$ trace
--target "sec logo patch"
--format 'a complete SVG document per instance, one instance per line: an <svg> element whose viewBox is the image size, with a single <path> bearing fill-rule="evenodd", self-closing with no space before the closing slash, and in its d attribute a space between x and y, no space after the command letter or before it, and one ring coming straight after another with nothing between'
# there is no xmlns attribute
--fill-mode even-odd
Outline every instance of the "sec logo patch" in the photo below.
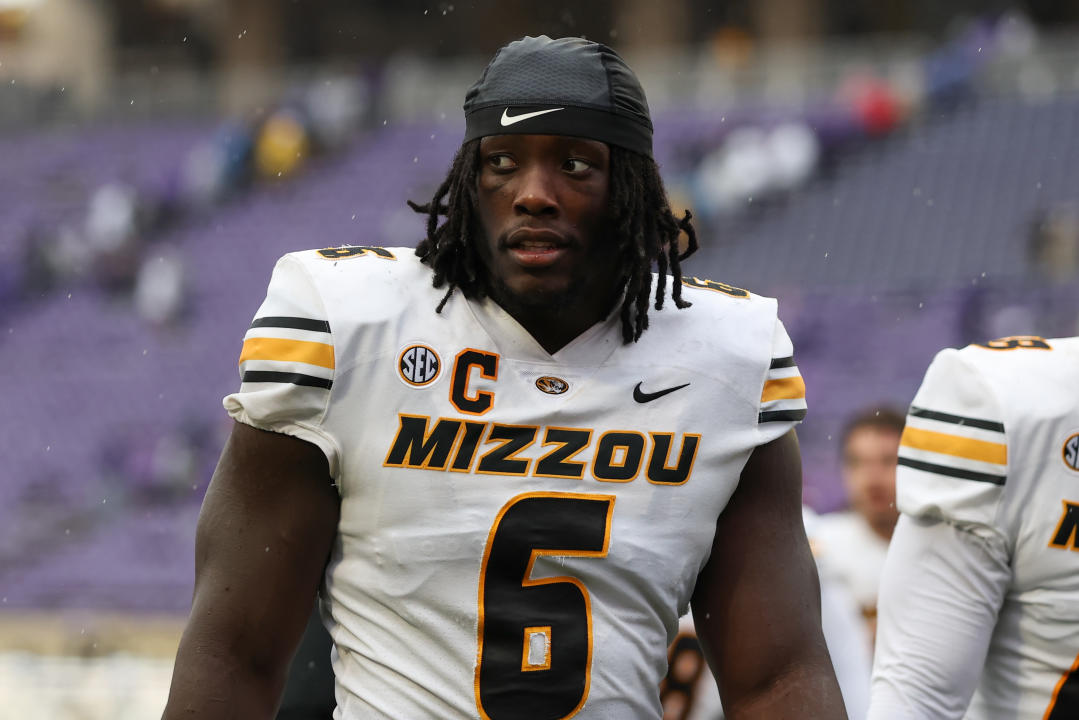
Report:
<svg viewBox="0 0 1079 720"><path fill-rule="evenodd" d="M1079 432L1070 436L1065 442L1062 451L1062 456L1065 463L1071 470L1079 471Z"/></svg>
<svg viewBox="0 0 1079 720"><path fill-rule="evenodd" d="M425 345L417 344L405 348L398 357L398 367L399 375L406 384L417 387L428 385L438 378L442 367L441 361L437 353L431 348Z"/></svg>

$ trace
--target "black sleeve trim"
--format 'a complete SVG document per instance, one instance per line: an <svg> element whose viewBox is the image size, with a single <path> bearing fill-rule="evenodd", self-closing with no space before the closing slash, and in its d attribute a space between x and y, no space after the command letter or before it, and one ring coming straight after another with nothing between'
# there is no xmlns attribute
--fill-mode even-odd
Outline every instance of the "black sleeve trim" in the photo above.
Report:
<svg viewBox="0 0 1079 720"><path fill-rule="evenodd" d="M792 355L787 357L775 358L771 359L770 369L774 369L794 367L797 366Z"/></svg>
<svg viewBox="0 0 1079 720"><path fill-rule="evenodd" d="M990 483L1001 487L1005 484L1006 476L984 473L934 464L903 457L898 457L899 465L922 471L968 480Z"/></svg>
<svg viewBox="0 0 1079 720"><path fill-rule="evenodd" d="M759 413L758 423L774 421L801 421L807 416L807 409L793 409L791 410L785 410L767 411Z"/></svg>
<svg viewBox="0 0 1079 720"><path fill-rule="evenodd" d="M297 317L275 316L269 316L255 319L250 326L251 328L268 327L286 328L328 333L330 332L330 326L328 321Z"/></svg>
<svg viewBox="0 0 1079 720"><path fill-rule="evenodd" d="M911 416L993 431L1003 433L1005 430L1003 423L986 420L955 415L912 406L909 412Z"/></svg>
<svg viewBox="0 0 1079 720"><path fill-rule="evenodd" d="M257 383L261 382L280 383L288 383L303 386L330 389L333 381L329 379L297 373L293 373L269 371L245 371L242 377L242 383Z"/></svg>

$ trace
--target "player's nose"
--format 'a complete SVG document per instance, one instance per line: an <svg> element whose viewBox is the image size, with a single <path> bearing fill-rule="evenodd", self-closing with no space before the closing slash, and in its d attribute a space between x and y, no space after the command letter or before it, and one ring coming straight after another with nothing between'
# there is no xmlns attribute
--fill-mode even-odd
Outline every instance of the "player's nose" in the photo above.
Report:
<svg viewBox="0 0 1079 720"><path fill-rule="evenodd" d="M556 179L551 171L541 165L537 164L524 169L518 173L518 181L514 201L514 208L517 213L528 215L558 215L558 204L555 183Z"/></svg>

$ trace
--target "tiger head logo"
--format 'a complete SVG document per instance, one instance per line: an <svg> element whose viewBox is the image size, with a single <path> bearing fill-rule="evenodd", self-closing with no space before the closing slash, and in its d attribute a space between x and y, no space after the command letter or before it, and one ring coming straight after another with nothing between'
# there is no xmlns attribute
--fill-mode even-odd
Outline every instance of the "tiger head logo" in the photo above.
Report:
<svg viewBox="0 0 1079 720"><path fill-rule="evenodd" d="M545 393L553 395L557 395L565 393L569 387L568 383L564 380L560 378L552 376L543 376L536 379L535 384L538 389Z"/></svg>

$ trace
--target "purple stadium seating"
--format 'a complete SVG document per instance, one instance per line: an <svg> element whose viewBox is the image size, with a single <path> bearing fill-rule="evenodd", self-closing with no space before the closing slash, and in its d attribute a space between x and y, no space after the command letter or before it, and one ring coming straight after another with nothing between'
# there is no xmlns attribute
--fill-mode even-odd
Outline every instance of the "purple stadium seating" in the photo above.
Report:
<svg viewBox="0 0 1079 720"><path fill-rule="evenodd" d="M386 126L361 137L348 153L312 164L301 177L258 188L207 215L175 226L147 249L174 248L185 260L190 301L183 322L172 328L151 328L128 305L80 285L0 316L0 396L4 397L0 438L0 595L7 607L102 607L138 610L185 610L191 597L194 517L228 425L219 399L238 385L235 359L276 257L291 250L345 244L412 245L424 227L403 201L428 199L462 137L459 125ZM809 389L810 415L802 430L808 502L824 511L842 504L835 463L835 438L847 414L877 401L905 407L935 350L984 338L1004 309L1016 304L1032 309L1032 325L1009 329L1013 333L1074 334L1079 286L1043 284L1028 266L1025 253L1027 224L1033 212L1047 204L1074 197L1079 183L1079 144L1070 141L1079 120L1079 99L1030 104L986 101L842 157L832 173L761 213L727 221L685 267L687 274L710 277L777 296ZM0 153L11 161L0 174L0 275L19 259L9 243L34 220L76 218L88 184L121 177L142 185L162 183L207 127L142 128L1 140ZM715 116L657 119L657 158L677 176L680 143L717 132ZM182 488L157 469L179 435L196 458Z"/></svg>

